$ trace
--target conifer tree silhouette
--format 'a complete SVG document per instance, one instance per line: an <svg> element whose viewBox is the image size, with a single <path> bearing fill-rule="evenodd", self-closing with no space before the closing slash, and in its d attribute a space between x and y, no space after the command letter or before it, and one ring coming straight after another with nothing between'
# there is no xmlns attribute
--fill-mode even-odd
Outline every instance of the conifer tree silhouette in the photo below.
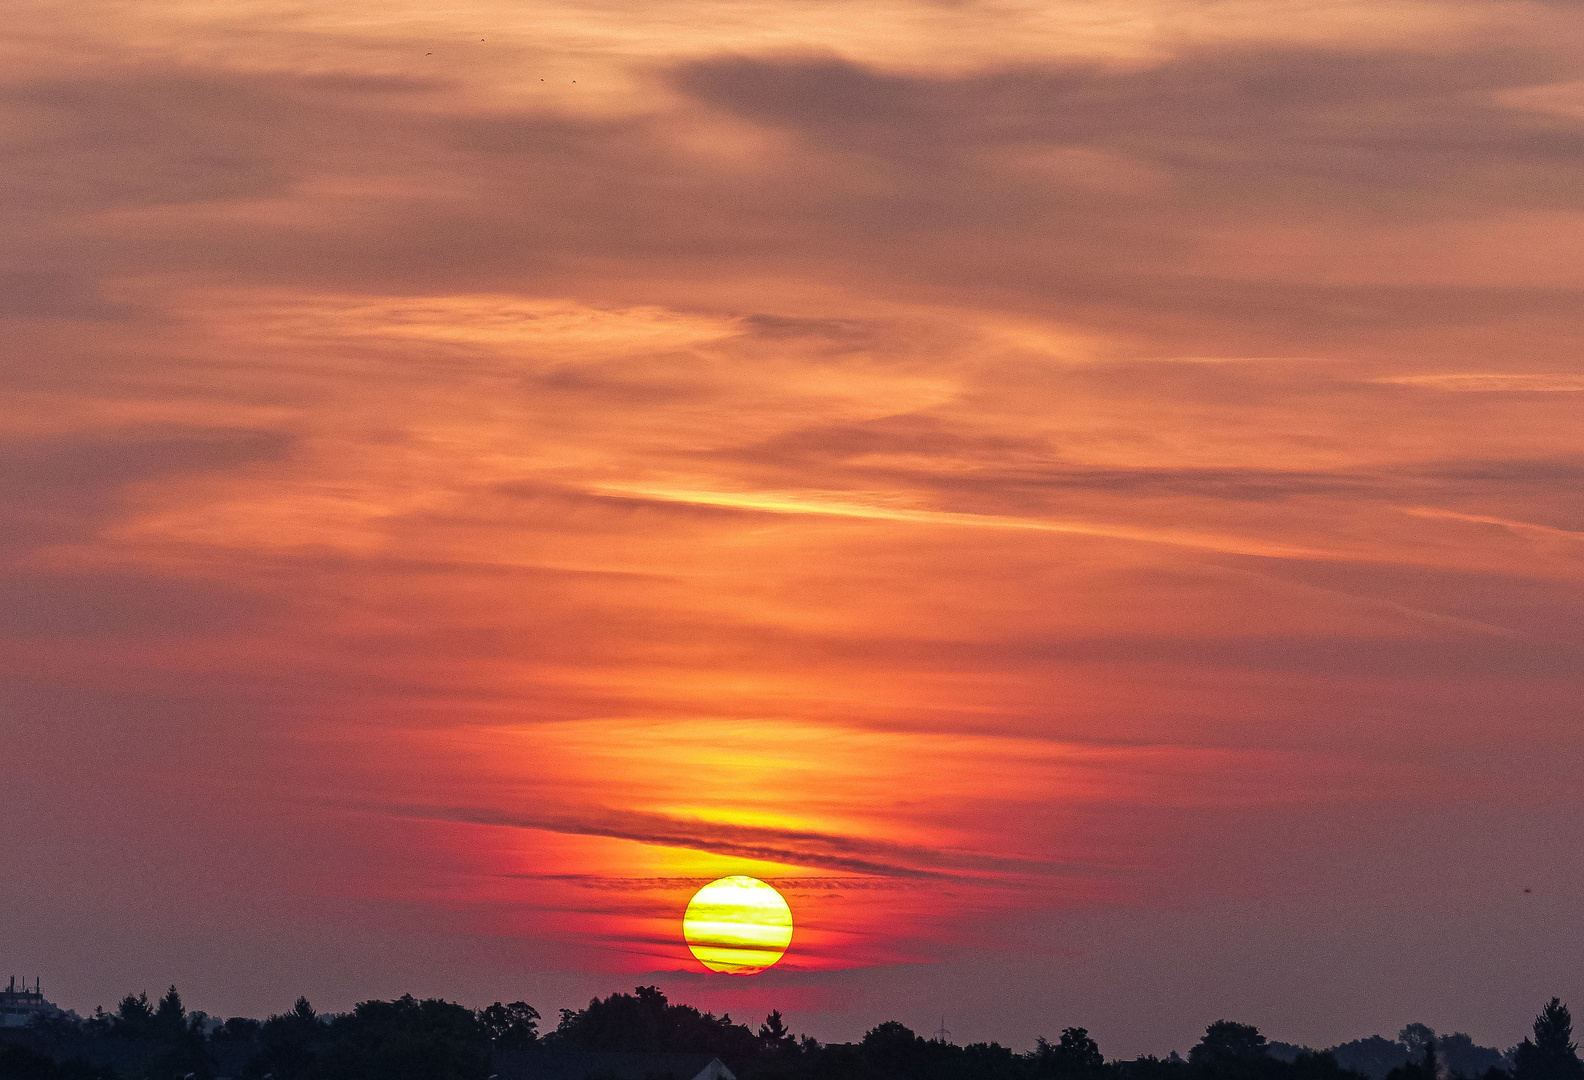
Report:
<svg viewBox="0 0 1584 1080"><path fill-rule="evenodd" d="M1513 1080L1584 1080L1584 1066L1577 1054L1577 1047L1572 1038L1571 1014L1559 998L1553 997L1533 1023L1533 1039L1527 1038L1517 1047Z"/></svg>

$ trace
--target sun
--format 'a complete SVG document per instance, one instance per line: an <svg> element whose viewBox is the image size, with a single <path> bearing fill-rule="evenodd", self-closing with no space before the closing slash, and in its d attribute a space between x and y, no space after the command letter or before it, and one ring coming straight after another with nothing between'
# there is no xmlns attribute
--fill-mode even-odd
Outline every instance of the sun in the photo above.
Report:
<svg viewBox="0 0 1584 1080"><path fill-rule="evenodd" d="M776 964L784 954L793 936L793 922L790 907L775 888L753 877L738 875L718 879L701 888L690 901L683 922L683 934L696 959L713 971L741 975L755 974Z"/></svg>

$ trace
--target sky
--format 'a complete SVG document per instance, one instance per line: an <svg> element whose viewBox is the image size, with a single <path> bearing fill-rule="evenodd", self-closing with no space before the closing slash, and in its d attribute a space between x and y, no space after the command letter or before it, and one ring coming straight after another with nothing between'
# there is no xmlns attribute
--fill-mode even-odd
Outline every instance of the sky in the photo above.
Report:
<svg viewBox="0 0 1584 1080"><path fill-rule="evenodd" d="M9 0L0 62L0 731L6 782L0 963L78 1011L176 983L190 1006L221 1015L279 1013L304 993L323 1011L410 991L480 1005L524 998L545 1014L642 983L753 1024L778 1007L796 1032L847 1040L885 1019L1017 1047L1083 1024L1111 1057L1182 1050L1223 1016L1317 1047L1420 1022L1506 1048L1552 994L1584 1003L1584 730L1584 8L1572 0L517 0ZM704 882L742 873L776 885L797 925L783 962L748 978L708 973L682 942L681 913Z"/></svg>

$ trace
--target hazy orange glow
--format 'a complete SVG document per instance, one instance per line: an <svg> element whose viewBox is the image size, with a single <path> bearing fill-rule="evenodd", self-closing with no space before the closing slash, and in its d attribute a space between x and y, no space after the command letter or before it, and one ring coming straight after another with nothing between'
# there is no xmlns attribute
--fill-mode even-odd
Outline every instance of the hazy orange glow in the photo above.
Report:
<svg viewBox="0 0 1584 1080"><path fill-rule="evenodd" d="M743 1020L782 1007L796 1030L846 1038L885 1018L1018 1043L1086 1023L1109 1053L1166 1052L1223 1014L1317 1045L1418 1020L1464 1031L1472 986L1505 1046L1549 994L1584 996L1572 931L1584 757L1577 721L1584 690L1584 204L1584 8L1529 0L1071 0L745 0L388 2L25 0L6 9L1 244L0 689L8 771L25 798L0 825L17 881L12 958L79 1009L172 982L210 1012L279 1011L301 992L325 1009L402 991L560 1007L643 980ZM797 914L796 941L754 980L705 973L678 928L703 885L747 875L772 885Z"/></svg>

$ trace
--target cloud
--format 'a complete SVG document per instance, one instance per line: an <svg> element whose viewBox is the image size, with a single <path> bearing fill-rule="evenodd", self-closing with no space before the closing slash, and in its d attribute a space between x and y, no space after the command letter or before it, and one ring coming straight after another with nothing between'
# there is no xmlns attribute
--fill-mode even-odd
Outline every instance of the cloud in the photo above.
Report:
<svg viewBox="0 0 1584 1080"><path fill-rule="evenodd" d="M1378 382L1455 392L1494 393L1584 392L1584 375L1564 373L1449 373L1443 374L1409 375L1384 377Z"/></svg>
<svg viewBox="0 0 1584 1080"><path fill-rule="evenodd" d="M187 636L214 635L251 623L279 606L277 598L209 581L180 581L165 575L105 572L74 574L24 573L12 572L0 584L0 635L18 637L104 636L146 640L175 635Z"/></svg>
<svg viewBox="0 0 1584 1080"><path fill-rule="evenodd" d="M586 815L556 814L515 814L482 808L448 807L391 807L386 811L409 816L578 835L611 837L649 844L692 849L752 860L806 866L888 878L949 879L969 876L1042 875L1076 871L1057 863L896 844L870 838L672 817L664 814L626 810L606 810Z"/></svg>
<svg viewBox="0 0 1584 1080"><path fill-rule="evenodd" d="M62 271L0 270L0 319L27 318L52 318L97 319L113 318L121 313L118 306L106 301L95 283L77 274Z"/></svg>
<svg viewBox="0 0 1584 1080"><path fill-rule="evenodd" d="M0 552L17 553L41 545L86 538L117 515L123 490L132 484L161 478L228 469L245 463L279 461L290 451L291 439L283 433L250 430L154 427L150 428L8 439L0 444L0 483L11 495L0 509Z"/></svg>
<svg viewBox="0 0 1584 1080"><path fill-rule="evenodd" d="M1493 525L1518 532L1565 540L1584 541L1584 531L1564 529L1534 523L1518 521L1486 515L1469 514L1433 507L1404 507L1403 512L1417 517Z"/></svg>
<svg viewBox="0 0 1584 1080"><path fill-rule="evenodd" d="M1039 520L871 504L809 497L794 493L701 491L618 485L611 485L602 492L614 495L695 506L717 507L772 514L791 514L983 529L1003 529L1099 537L1271 558L1321 559L1339 557L1321 549L1204 532L1143 527L1076 520Z"/></svg>
<svg viewBox="0 0 1584 1080"><path fill-rule="evenodd" d="M595 874L532 874L505 874L509 878L551 882L564 882L593 890L627 892L669 891L677 889L697 889L716 879L708 875L685 877L626 877ZM784 893L811 891L834 892L892 890L921 886L910 879L855 876L825 877L808 875L786 877L766 876L761 879Z"/></svg>
<svg viewBox="0 0 1584 1080"><path fill-rule="evenodd" d="M1098 467L1063 458L1058 441L952 424L943 417L904 413L867 422L795 429L755 445L733 448L732 459L747 464L762 464L788 474L803 474L812 469L859 487L908 484L952 498L967 498L982 505L1025 505L1043 492L1090 491L1150 496L1190 496L1241 501L1265 501L1317 495L1367 495L1384 490L1383 478L1362 473L1288 470L1252 467ZM1106 374L1119 382L1127 378L1129 365ZM1098 382L1105 377L1090 371L1084 378Z"/></svg>
<svg viewBox="0 0 1584 1080"><path fill-rule="evenodd" d="M804 136L808 151L870 163L904 185L889 196L924 208L930 198L947 199L977 227L1005 224L1032 211L1058 215L1102 202L1120 207L1146 199L1155 192L1095 192L1052 171L1042 200L1026 189L1010 200L954 198L953 183L993 178L1009 189L1014 175L978 158L987 150L1082 147L1146 163L1205 211L1237 209L1239 213L1316 204L1368 206L1370 212L1423 213L1425 200L1548 199L1555 205L1575 206L1571 186L1584 164L1584 127L1507 108L1493 98L1499 91L1555 80L1573 63L1568 57L1496 47L1459 54L1290 48L1187 52L1155 64L1124 68L1086 64L1025 67L945 78L887 73L837 59L709 59L678 70L677 85L715 107ZM945 225L927 214L912 219L918 226Z"/></svg>
<svg viewBox="0 0 1584 1080"><path fill-rule="evenodd" d="M1558 456L1549 458L1514 457L1505 459L1493 458L1454 459L1430 464L1423 471L1433 478L1510 491L1516 488L1546 490L1558 495L1576 484L1584 482L1584 458Z"/></svg>
<svg viewBox="0 0 1584 1080"><path fill-rule="evenodd" d="M282 192L316 167L367 159L358 155L390 148L376 118L397 115L380 103L436 89L434 81L340 74L300 75L193 68L111 67L107 70L59 75L32 82L11 82L0 93L0 99L18 122L3 146L7 194L21 206L47 206L76 215L93 210L251 199ZM117 169L96 168L113 159Z"/></svg>
<svg viewBox="0 0 1584 1080"><path fill-rule="evenodd" d="M443 83L427 79L130 68L11 87L12 104L38 121L11 144L11 200L37 251L72 221L103 239L56 249L73 272L200 271L216 267L260 281L321 279L467 290L584 275L596 264L673 268L681 284L720 259L749 272L821 277L863 267L890 280L1020 298L1024 308L1096 316L1110 309L1341 333L1349 325L1399 325L1527 306L1558 314L1577 301L1572 291L1426 287L1407 279L1356 287L1246 273L1205 256L1205 229L1302 226L1322 214L1343 232L1405 222L1538 210L1574 211L1584 163L1584 121L1501 105L1501 91L1560 80L1574 63L1565 53L1497 44L1445 55L1362 48L1248 48L1181 52L1149 64L1035 63L962 75L898 74L831 57L708 57L677 66L666 76L679 97L660 110L586 117L518 100L489 112L461 104ZM792 140L789 147L725 169L688 135L715 116ZM813 326L855 333L849 320L762 313L757 333ZM100 214L182 205L192 216Z"/></svg>

